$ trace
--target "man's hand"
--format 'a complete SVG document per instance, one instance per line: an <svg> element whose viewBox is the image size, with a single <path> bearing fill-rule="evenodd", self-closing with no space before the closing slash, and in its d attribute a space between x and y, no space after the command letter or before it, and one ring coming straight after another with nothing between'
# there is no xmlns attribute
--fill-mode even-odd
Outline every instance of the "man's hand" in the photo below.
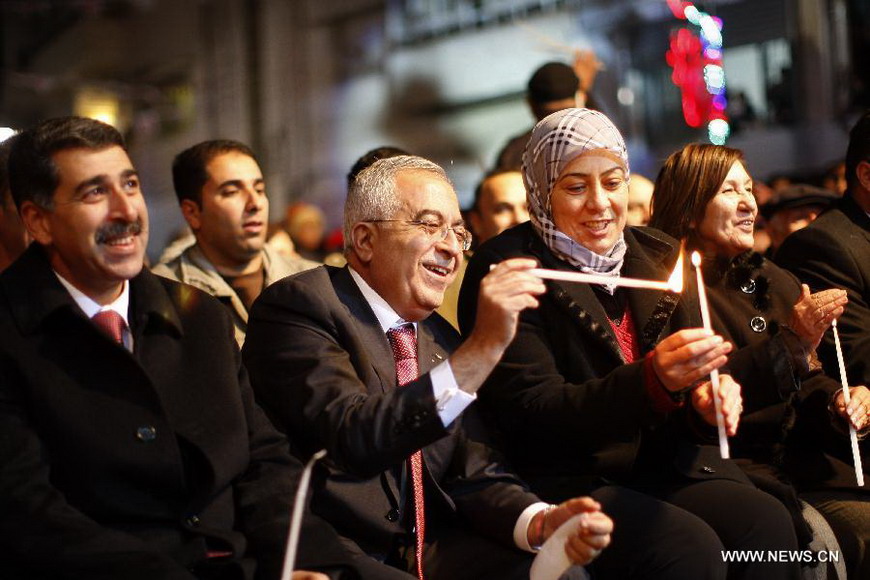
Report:
<svg viewBox="0 0 870 580"><path fill-rule="evenodd" d="M725 428L728 436L736 435L741 413L743 409L742 402L741 387L730 375L724 374L719 376L720 387L719 391ZM692 406L708 424L715 426L717 425L712 383L707 380L692 391Z"/></svg>
<svg viewBox="0 0 870 580"><path fill-rule="evenodd" d="M870 425L870 390L864 385L849 388L850 396L850 401L848 407L845 403L844 395L842 390L837 391L833 399L833 409L836 414L844 419L847 423L858 431L863 429Z"/></svg>
<svg viewBox="0 0 870 580"><path fill-rule="evenodd" d="M540 530L540 537L530 539L530 544L543 543L564 523L573 516L577 514L584 514L575 531L568 538L565 545L566 554L573 563L579 565L586 565L599 555L601 551L609 545L613 528L613 521L601 511L601 505L590 497L580 497L568 500L553 508L538 513L532 520L529 527L531 535L535 530Z"/></svg>
<svg viewBox="0 0 870 580"><path fill-rule="evenodd" d="M294 571L291 576L291 580L329 580L329 577L327 575L320 573L301 570L302 571Z"/></svg>
<svg viewBox="0 0 870 580"><path fill-rule="evenodd" d="M603 62L599 61L596 54L591 50L575 50L572 68L577 76L579 81L579 90L586 94L593 86L598 72L604 68ZM585 101L588 96L584 95L584 103L578 103L578 106L585 106Z"/></svg>
<svg viewBox="0 0 870 580"><path fill-rule="evenodd" d="M808 351L814 351L818 346L824 334L830 326L832 321L839 318L843 314L845 306L848 302L847 292L841 289L831 289L811 294L809 288L806 284L801 284L802 291L801 295L793 308L790 325L798 335Z"/></svg>
<svg viewBox="0 0 870 580"><path fill-rule="evenodd" d="M545 293L546 287L541 279L526 272L538 266L536 260L524 258L516 258L500 262L481 280L475 324L471 336L489 346L496 346L504 350L514 337L520 312L527 308L535 308L539 305L536 296Z"/></svg>
<svg viewBox="0 0 870 580"><path fill-rule="evenodd" d="M653 368L664 386L671 391L680 391L691 387L695 382L704 378L713 370L723 366L727 360L727 355L732 349L732 345L721 337L703 328L682 329L665 338L655 347L652 359Z"/></svg>
<svg viewBox="0 0 870 580"><path fill-rule="evenodd" d="M541 279L528 273L529 269L537 267L537 263L534 259L514 258L498 264L481 280L474 328L463 343L449 359L457 383L462 390L470 394L475 393L498 362L515 335L520 312L526 308L536 308L538 304L537 296L545 292L546 288Z"/></svg>

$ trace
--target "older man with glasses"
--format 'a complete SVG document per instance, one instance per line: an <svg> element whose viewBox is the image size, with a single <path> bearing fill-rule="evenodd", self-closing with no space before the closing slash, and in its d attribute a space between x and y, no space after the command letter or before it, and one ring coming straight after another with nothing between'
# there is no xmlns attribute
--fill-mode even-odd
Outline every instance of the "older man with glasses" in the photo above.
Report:
<svg viewBox="0 0 870 580"><path fill-rule="evenodd" d="M591 498L575 498L553 507L541 502L501 463L475 413L474 395L514 335L519 311L535 305L545 286L526 271L536 265L533 260L509 260L497 266L483 281L477 324L462 345L454 329L433 311L440 305L445 289L453 280L472 238L463 223L454 189L441 167L416 156L399 156L378 161L355 178L346 202L344 226L347 267L340 269L324 266L283 280L265 290L253 307L243 354L258 397L280 429L292 434L296 453L304 459L323 447L329 453L315 482L314 510L332 522L358 555L358 567L367 578L528 578L532 552L572 515L582 513L586 523L576 529L565 546L569 560L582 565L590 561L608 544L611 523Z"/></svg>

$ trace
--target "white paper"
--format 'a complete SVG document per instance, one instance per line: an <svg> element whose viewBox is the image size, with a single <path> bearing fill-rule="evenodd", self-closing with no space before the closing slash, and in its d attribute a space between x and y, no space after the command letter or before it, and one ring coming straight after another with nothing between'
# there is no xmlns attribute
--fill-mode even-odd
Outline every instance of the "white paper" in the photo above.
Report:
<svg viewBox="0 0 870 580"><path fill-rule="evenodd" d="M295 563L296 552L298 547L301 524L312 471L314 464L320 459L327 455L325 450L320 450L313 455L306 464L300 479L294 502L293 511L290 521L290 525L285 550L285 557L282 571L281 580L290 580Z"/></svg>
<svg viewBox="0 0 870 580"><path fill-rule="evenodd" d="M544 544L534 560L530 572L530 580L558 580L573 564L569 559L565 551L565 544L568 537L576 532L578 527L587 517L587 513L580 513L571 517L556 530ZM588 579L588 575L584 572L583 577ZM572 574L572 579L580 577Z"/></svg>

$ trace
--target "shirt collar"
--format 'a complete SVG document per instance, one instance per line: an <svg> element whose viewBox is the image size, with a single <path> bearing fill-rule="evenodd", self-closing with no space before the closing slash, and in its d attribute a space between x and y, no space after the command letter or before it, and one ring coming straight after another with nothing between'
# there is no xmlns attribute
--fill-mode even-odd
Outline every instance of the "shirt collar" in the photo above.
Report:
<svg viewBox="0 0 870 580"><path fill-rule="evenodd" d="M398 315L392 307L363 279L361 275L348 265L349 272L352 278L359 288L364 298L372 309L384 333L394 327L408 323ZM416 323L413 323L415 331L416 331Z"/></svg>
<svg viewBox="0 0 870 580"><path fill-rule="evenodd" d="M119 314L123 319L129 329L128 313L130 292L128 281L124 280L122 292L119 297L109 304L104 306L97 303L74 286L62 276L54 270L54 273L63 286L67 289L73 299L89 319L99 312L109 310L113 310Z"/></svg>

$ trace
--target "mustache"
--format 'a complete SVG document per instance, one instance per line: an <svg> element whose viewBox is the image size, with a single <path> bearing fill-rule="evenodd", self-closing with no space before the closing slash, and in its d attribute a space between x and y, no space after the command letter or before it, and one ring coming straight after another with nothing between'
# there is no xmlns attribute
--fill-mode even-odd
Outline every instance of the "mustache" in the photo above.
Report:
<svg viewBox="0 0 870 580"><path fill-rule="evenodd" d="M141 220L137 220L132 222L111 222L102 226L96 231L95 238L98 244L105 243L111 239L133 235L137 235L143 232L143 225Z"/></svg>

